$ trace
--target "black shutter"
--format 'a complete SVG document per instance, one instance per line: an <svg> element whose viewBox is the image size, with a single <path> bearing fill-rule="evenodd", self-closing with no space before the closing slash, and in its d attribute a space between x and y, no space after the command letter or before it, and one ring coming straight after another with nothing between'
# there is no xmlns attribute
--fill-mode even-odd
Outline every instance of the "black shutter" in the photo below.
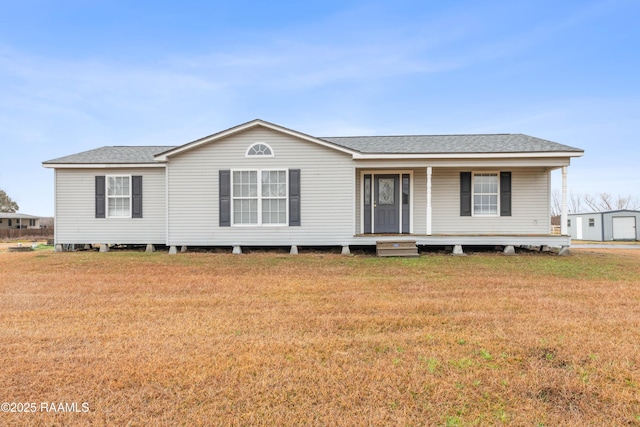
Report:
<svg viewBox="0 0 640 427"><path fill-rule="evenodd" d="M142 218L142 176L132 176L132 218Z"/></svg>
<svg viewBox="0 0 640 427"><path fill-rule="evenodd" d="M228 227L231 225L230 210L230 201L231 199L230 194L231 190L230 175L231 174L230 170L219 170L219 226L224 227Z"/></svg>
<svg viewBox="0 0 640 427"><path fill-rule="evenodd" d="M300 195L301 191L300 184L301 169L290 169L289 172L289 226L301 226L301 218Z"/></svg>
<svg viewBox="0 0 640 427"><path fill-rule="evenodd" d="M471 216L472 212L471 207L471 197L472 199L471 190L471 172L460 172L460 216Z"/></svg>
<svg viewBox="0 0 640 427"><path fill-rule="evenodd" d="M500 216L511 216L511 172L500 172Z"/></svg>
<svg viewBox="0 0 640 427"><path fill-rule="evenodd" d="M106 183L105 176L95 176L95 218L106 218Z"/></svg>

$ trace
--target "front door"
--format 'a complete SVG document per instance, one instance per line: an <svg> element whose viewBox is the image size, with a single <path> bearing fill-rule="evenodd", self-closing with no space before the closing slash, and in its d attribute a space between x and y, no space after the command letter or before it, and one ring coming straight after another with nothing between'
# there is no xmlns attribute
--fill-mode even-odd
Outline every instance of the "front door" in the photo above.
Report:
<svg viewBox="0 0 640 427"><path fill-rule="evenodd" d="M374 233L400 233L400 209L399 174L389 174L387 175L374 175L374 204L373 208L374 214Z"/></svg>
<svg viewBox="0 0 640 427"><path fill-rule="evenodd" d="M576 239L578 240L582 240L583 238L583 226L582 228L583 221L582 217L576 217Z"/></svg>

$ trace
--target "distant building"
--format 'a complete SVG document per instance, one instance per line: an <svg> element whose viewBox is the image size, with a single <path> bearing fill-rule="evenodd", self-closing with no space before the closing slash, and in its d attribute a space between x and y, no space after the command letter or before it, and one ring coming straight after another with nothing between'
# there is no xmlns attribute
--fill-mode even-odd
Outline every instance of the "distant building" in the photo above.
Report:
<svg viewBox="0 0 640 427"><path fill-rule="evenodd" d="M572 239L581 240L599 241L630 240L628 241L640 240L640 236L637 226L640 221L640 211L634 210L618 210L614 211L597 212L574 214L569 214L567 226Z"/></svg>
<svg viewBox="0 0 640 427"><path fill-rule="evenodd" d="M41 228L41 221L40 217L19 213L0 213L0 229L37 229Z"/></svg>

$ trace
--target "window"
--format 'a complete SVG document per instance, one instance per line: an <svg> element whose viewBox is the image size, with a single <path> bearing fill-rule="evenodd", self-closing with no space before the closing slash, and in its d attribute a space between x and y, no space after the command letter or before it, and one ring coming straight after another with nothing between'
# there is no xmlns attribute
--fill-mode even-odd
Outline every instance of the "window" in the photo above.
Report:
<svg viewBox="0 0 640 427"><path fill-rule="evenodd" d="M568 219L567 222L567 226L570 227L571 227L571 219Z"/></svg>
<svg viewBox="0 0 640 427"><path fill-rule="evenodd" d="M36 220L34 219L29 219L29 226L34 227L36 226Z"/></svg>
<svg viewBox="0 0 640 427"><path fill-rule="evenodd" d="M142 218L142 210L143 206L142 193L142 182L143 178L141 175L127 176L118 176L114 175L110 176L99 175L95 177L95 218Z"/></svg>
<svg viewBox="0 0 640 427"><path fill-rule="evenodd" d="M246 153L246 156L258 156L273 157L273 151L271 147L266 144L262 143L257 143L249 147Z"/></svg>
<svg viewBox="0 0 640 427"><path fill-rule="evenodd" d="M287 225L287 170L243 170L232 172L233 225Z"/></svg>
<svg viewBox="0 0 640 427"><path fill-rule="evenodd" d="M593 218L589 218L588 223L589 227L595 227L595 219Z"/></svg>
<svg viewBox="0 0 640 427"><path fill-rule="evenodd" d="M498 173L473 173L473 214L476 216L491 216L498 215L498 201L499 197L498 180Z"/></svg>
<svg viewBox="0 0 640 427"><path fill-rule="evenodd" d="M108 217L131 217L131 203L130 180L130 176L107 176L107 213Z"/></svg>
<svg viewBox="0 0 640 427"><path fill-rule="evenodd" d="M257 171L233 171L233 198L234 224L257 224L258 212Z"/></svg>
<svg viewBox="0 0 640 427"><path fill-rule="evenodd" d="M286 224L287 188L286 171L261 171L262 191L262 224Z"/></svg>

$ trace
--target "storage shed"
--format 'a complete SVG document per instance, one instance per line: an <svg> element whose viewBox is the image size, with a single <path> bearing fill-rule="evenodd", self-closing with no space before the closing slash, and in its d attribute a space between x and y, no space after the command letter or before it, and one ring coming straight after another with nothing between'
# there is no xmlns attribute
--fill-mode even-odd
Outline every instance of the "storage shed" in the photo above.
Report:
<svg viewBox="0 0 640 427"><path fill-rule="evenodd" d="M574 214L568 214L568 229L572 239L580 240L601 241L631 241L640 240L640 236L637 225L640 223L640 211L634 210L616 210L614 211L597 212Z"/></svg>

